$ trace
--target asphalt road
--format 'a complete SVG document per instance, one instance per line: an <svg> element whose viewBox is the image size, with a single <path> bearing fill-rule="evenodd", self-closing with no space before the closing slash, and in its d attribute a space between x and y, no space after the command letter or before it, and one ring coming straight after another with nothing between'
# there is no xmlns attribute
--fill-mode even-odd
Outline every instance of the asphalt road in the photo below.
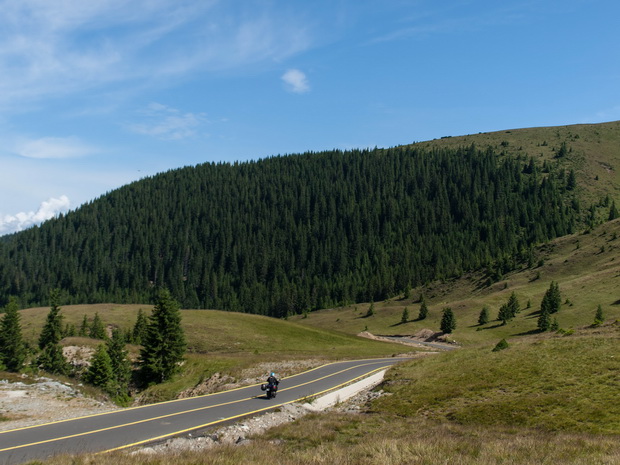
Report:
<svg viewBox="0 0 620 465"><path fill-rule="evenodd" d="M259 385L255 385L224 392L155 404L13 430L0 432L0 464L9 465L18 464L37 459L41 460L57 454L73 454L111 451L149 443L201 429L250 415L271 410L279 406L326 392L394 364L404 360L397 358L385 358L331 363L281 380L276 399L267 400Z"/></svg>

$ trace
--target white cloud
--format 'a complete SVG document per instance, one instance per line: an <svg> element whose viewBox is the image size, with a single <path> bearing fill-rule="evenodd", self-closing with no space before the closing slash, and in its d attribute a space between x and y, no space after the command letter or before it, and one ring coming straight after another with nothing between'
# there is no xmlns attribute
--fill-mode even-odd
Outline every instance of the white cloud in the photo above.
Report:
<svg viewBox="0 0 620 465"><path fill-rule="evenodd" d="M58 198L50 198L49 200L42 202L39 208L36 212L21 212L14 215L6 215L0 218L0 235L3 235L21 231L55 217L60 213L68 211L70 207L70 203L69 199L65 194Z"/></svg>
<svg viewBox="0 0 620 465"><path fill-rule="evenodd" d="M297 69L291 69L286 71L281 78L284 82L288 90L295 93L303 93L308 92L310 88L306 75L301 71Z"/></svg>
<svg viewBox="0 0 620 465"><path fill-rule="evenodd" d="M157 103L151 103L146 111L143 112L146 122L139 123L128 125L128 129L136 133L153 137L163 140L178 140L187 138L195 135L198 128L202 125L207 122L205 113L201 113L181 112L180 110Z"/></svg>
<svg viewBox="0 0 620 465"><path fill-rule="evenodd" d="M56 137L47 137L36 139L19 141L14 148L14 152L26 158L43 159L57 159L74 158L84 156L93 153L95 150L74 137L68 137L64 138Z"/></svg>
<svg viewBox="0 0 620 465"><path fill-rule="evenodd" d="M106 84L177 78L186 74L215 69L230 69L268 61L280 61L311 46L309 30L300 14L292 9L284 10L275 6L246 4L234 5L216 0L195 2L190 0L136 0L132 2L121 0L0 0L0 104L14 104L23 107L25 101L89 90Z"/></svg>

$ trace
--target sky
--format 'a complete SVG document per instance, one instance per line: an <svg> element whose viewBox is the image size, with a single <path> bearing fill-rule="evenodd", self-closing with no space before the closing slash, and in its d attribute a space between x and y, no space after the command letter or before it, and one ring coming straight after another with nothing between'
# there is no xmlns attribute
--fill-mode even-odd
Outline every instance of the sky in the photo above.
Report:
<svg viewBox="0 0 620 465"><path fill-rule="evenodd" d="M510 2L471 0L203 0L0 0L0 235L19 231L77 207L132 181L175 168L209 162L234 162L309 151L393 146L442 137L515 128L620 121L620 2L613 0L514 0Z"/></svg>

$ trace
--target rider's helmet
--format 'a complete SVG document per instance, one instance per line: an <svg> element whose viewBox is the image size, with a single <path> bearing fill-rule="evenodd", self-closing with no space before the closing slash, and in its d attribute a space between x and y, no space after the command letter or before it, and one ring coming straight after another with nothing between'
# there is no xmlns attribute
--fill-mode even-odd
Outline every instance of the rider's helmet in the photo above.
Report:
<svg viewBox="0 0 620 465"><path fill-rule="evenodd" d="M271 371L270 376L275 376L275 374L276 373L272 372Z"/></svg>

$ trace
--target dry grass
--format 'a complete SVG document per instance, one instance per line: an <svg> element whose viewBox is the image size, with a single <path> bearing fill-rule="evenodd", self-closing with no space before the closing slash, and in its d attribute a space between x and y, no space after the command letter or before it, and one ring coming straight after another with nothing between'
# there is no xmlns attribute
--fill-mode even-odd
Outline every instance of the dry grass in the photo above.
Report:
<svg viewBox="0 0 620 465"><path fill-rule="evenodd" d="M179 465L183 464L204 465L211 464L224 465L246 463L261 465L285 464L374 465L414 464L418 465L457 464L487 465L508 464L588 465L597 464L617 464L620 460L620 443L617 437L604 437L591 435L541 432L536 430L496 428L468 428L458 425L386 415L366 415L361 422L358 415L330 414L326 416L315 416L271 431L267 436L258 438L243 446L220 446L210 450L195 452L179 452L154 456L119 454L57 458L50 461L50 465L115 465L119 463L130 465Z"/></svg>

